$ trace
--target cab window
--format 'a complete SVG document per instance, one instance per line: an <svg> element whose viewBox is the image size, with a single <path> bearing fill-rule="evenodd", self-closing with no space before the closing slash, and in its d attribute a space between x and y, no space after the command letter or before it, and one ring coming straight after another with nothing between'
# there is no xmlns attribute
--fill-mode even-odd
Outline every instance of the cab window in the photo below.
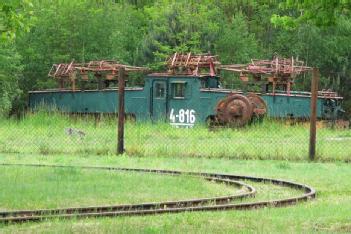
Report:
<svg viewBox="0 0 351 234"><path fill-rule="evenodd" d="M155 85L155 98L164 98L166 93L166 87L164 82L157 82Z"/></svg>
<svg viewBox="0 0 351 234"><path fill-rule="evenodd" d="M178 83L174 83L170 84L172 85L172 97L176 99L186 98L185 97L186 83L184 82L178 82L180 83L176 82Z"/></svg>

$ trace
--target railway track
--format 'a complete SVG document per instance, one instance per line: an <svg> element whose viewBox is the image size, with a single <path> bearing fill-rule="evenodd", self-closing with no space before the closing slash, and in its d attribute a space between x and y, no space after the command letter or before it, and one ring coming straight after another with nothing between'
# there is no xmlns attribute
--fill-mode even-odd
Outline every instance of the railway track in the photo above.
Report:
<svg viewBox="0 0 351 234"><path fill-rule="evenodd" d="M239 175L211 173L191 172L169 170L155 169L122 168L112 167L76 166L51 165L38 164L0 164L0 166L33 167L61 168L65 169L69 168L93 170L101 170L120 171L144 173L151 173L165 175L186 175L198 177L218 183L223 183L229 186L240 187L240 193L227 196L203 198L174 201L133 204L108 206L74 207L51 209L29 210L20 210L0 212L0 222L5 223L9 223L46 220L52 218L92 217L110 216L143 215L170 213L175 213L189 211L209 211L232 210L242 210L255 209L265 207L278 207L296 204L297 202L304 201L315 198L316 193L314 189L308 185L282 180L267 178ZM233 200L239 200L248 197L253 197L257 192L254 187L245 182L250 181L261 183L270 183L277 186L289 187L297 190L302 191L301 195L282 199L233 204Z"/></svg>

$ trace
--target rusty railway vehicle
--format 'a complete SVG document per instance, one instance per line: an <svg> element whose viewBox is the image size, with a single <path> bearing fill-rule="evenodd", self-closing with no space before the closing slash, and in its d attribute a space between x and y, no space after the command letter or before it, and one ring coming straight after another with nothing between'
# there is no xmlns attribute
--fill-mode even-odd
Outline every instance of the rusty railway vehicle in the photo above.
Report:
<svg viewBox="0 0 351 234"><path fill-rule="evenodd" d="M118 90L113 84L117 84L118 69L124 66L127 78L131 72L146 72L143 87L125 87L125 113L139 121L166 121L175 126L192 127L197 124L209 122L236 127L244 126L256 119L260 119L265 116L276 118L309 118L311 93L302 91L293 91L292 87L297 76L310 70L302 61L276 57L271 60L254 60L248 65L221 65L217 56L206 54L199 55L175 53L166 62L168 71L161 73L149 73L146 68L129 66L121 64L116 61L93 61L86 63L54 64L48 75L56 80L59 85L58 89L35 91L29 92L29 107L33 110L43 105L53 107L57 110L69 113L117 113ZM319 119L334 120L339 119L343 112L341 105L343 98L333 91L319 91L317 105L317 115ZM229 71L238 73L242 82L247 85L250 80L262 88L260 92L248 92L244 89L230 89L222 88L219 74L221 70ZM92 83L97 84L97 88L86 89Z"/></svg>

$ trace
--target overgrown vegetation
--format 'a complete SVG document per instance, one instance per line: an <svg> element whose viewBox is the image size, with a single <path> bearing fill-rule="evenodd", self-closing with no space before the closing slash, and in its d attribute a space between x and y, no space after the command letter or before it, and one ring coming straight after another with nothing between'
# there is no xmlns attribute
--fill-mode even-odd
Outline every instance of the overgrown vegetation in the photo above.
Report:
<svg viewBox="0 0 351 234"><path fill-rule="evenodd" d="M168 55L176 51L218 54L223 63L246 63L252 58L270 58L276 53L286 57L294 56L306 61L308 65L319 67L322 75L321 89L331 88L341 93L346 99L345 107L349 110L351 105L350 92L351 30L350 1L335 0L331 1L259 1L255 0L241 1L223 0L189 1L149 0L135 1L123 0L119 1L103 0L52 0L48 1L30 0L5 0L0 3L0 30L2 34L0 50L0 76L1 86L0 113L8 114L12 108L12 112L21 112L25 105L24 101L28 90L49 88L57 85L46 76L53 63L110 59L116 59L131 65L146 65L157 70L162 69L162 63ZM310 81L306 80L297 84L296 89L308 89ZM231 85L234 79L228 74L223 74L226 84Z"/></svg>
<svg viewBox="0 0 351 234"><path fill-rule="evenodd" d="M125 130L125 148L128 155L142 156L197 157L214 157L240 159L272 159L295 160L307 160L309 139L309 129L308 124L283 122L267 119L262 123L254 124L241 129L213 128L203 125L196 126L191 129L175 128L166 123L134 122L128 121ZM0 120L0 152L53 154L62 153L69 153L85 155L93 154L97 155L116 154L116 119L102 114L97 121L91 116L70 116L42 111L38 113L28 115L20 120L13 120L4 119ZM345 130L320 127L317 138L317 160L324 161L351 161L351 130Z"/></svg>

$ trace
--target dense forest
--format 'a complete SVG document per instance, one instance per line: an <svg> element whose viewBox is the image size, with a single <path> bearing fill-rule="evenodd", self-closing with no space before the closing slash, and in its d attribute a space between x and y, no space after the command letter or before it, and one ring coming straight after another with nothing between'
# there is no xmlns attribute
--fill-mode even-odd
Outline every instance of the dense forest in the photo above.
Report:
<svg viewBox="0 0 351 234"><path fill-rule="evenodd" d="M81 62L92 60L115 59L127 64L147 66L155 70L162 69L162 64L169 55L175 51L218 54L222 63L247 63L252 58L270 58L275 54L287 57L297 57L308 65L318 67L321 73L321 88L331 88L345 97L344 107L350 112L351 108L351 20L350 16L351 0L176 0L3 0L0 3L0 115L6 116L26 110L26 91L54 87L54 82L46 76L52 64L74 60ZM308 88L310 82L305 82L304 88Z"/></svg>

